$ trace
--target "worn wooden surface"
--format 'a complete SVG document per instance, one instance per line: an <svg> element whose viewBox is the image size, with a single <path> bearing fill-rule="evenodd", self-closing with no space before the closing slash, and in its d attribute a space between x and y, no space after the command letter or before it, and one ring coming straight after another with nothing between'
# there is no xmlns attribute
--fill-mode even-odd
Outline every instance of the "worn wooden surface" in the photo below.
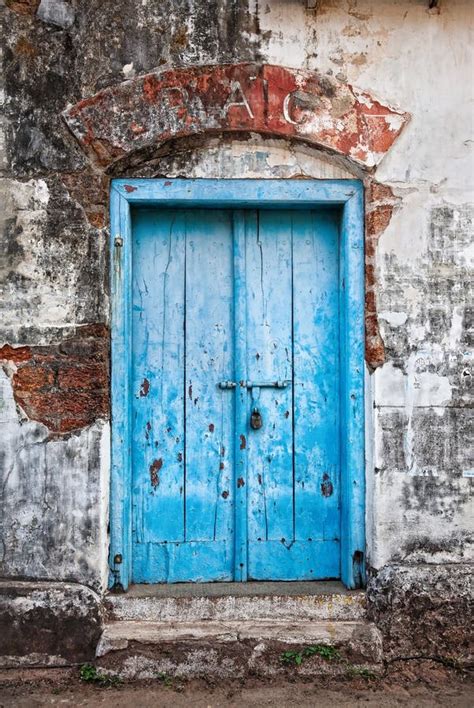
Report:
<svg viewBox="0 0 474 708"><path fill-rule="evenodd" d="M116 223L126 237L117 257L114 308L124 301L126 288L133 291L132 323L127 325L127 304L122 304L122 344L113 350L115 406L126 405L127 360L131 357L131 465L128 473L125 445L129 423L119 409L113 440L114 473L112 491L112 551L122 548L126 558L114 568L113 580L143 582L267 579L293 580L341 577L350 588L363 582L364 545L363 498L362 374L363 358L362 300L361 193L356 182L295 183L240 181L115 181L116 201L126 204ZM262 415L263 427L255 431L249 424L253 407ZM250 386L252 381L266 382L283 381L282 388ZM128 521L127 491L132 490L132 523ZM235 382L234 389L219 389L219 381ZM132 550L127 546L127 523L132 527ZM255 209L258 204L270 205L271 209ZM133 573L127 568L133 558Z"/></svg>

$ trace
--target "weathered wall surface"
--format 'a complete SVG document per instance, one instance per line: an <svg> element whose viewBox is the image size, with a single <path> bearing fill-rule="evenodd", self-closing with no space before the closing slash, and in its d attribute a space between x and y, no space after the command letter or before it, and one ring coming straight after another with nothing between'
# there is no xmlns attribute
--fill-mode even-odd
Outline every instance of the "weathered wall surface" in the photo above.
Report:
<svg viewBox="0 0 474 708"><path fill-rule="evenodd" d="M199 2L41 0L7 0L3 12L4 117L1 156L3 305L0 337L4 366L2 423L4 524L0 571L5 576L75 580L99 588L106 575L108 440L107 350L101 344L108 322L106 177L89 160L67 128L60 114L69 106L105 88L153 70L179 65L262 62L315 71L379 97L411 114L411 120L375 172L376 185L368 186L367 233L367 294L369 361L377 371L368 378L369 413L368 486L368 551L375 582L384 587L390 566L472 561L473 511L467 470L472 469L472 271L472 136L469 123L472 27L471 0L443 0L438 11L428 11L426 0L320 0L317 10L307 10L302 0ZM352 165L309 148L255 135L174 143L167 152L146 155L146 162L121 167L127 176L322 177L365 176Z"/></svg>

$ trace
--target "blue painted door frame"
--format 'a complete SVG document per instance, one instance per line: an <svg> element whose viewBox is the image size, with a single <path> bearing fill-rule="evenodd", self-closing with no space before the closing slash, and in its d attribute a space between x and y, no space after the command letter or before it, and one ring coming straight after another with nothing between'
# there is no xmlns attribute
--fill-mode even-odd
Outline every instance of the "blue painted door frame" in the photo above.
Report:
<svg viewBox="0 0 474 708"><path fill-rule="evenodd" d="M132 477L132 436L131 423L132 401L131 319L132 315L132 233L131 208L135 206L184 208L279 209L311 209L323 206L340 207L339 280L340 341L341 477L341 579L350 589L364 583L365 535L364 404L363 398L364 362L364 270L363 235L363 191L360 182L349 180L299 181L277 180L113 180L111 195L111 273L112 295L112 465L110 515L111 545L110 554L111 584L127 588L131 578L132 556L132 520L131 499ZM236 564L241 568L246 568L246 548L244 527L247 522L246 496L248 487L238 485L234 491L236 503L235 549ZM235 259L239 258L239 219L235 224ZM237 416L246 408L236 405Z"/></svg>

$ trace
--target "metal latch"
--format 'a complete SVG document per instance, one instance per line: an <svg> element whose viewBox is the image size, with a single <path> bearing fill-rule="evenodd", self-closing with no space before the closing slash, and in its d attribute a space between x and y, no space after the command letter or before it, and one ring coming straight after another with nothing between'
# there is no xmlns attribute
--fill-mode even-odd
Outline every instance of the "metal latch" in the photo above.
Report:
<svg viewBox="0 0 474 708"><path fill-rule="evenodd" d="M232 381L228 380L226 381L222 381L218 383L219 388L223 390L236 388L237 384Z"/></svg>
<svg viewBox="0 0 474 708"><path fill-rule="evenodd" d="M261 388L271 388L284 389L289 385L290 381L288 380L279 380L275 381L240 381L240 387L250 390L252 399L252 408L250 420L250 427L254 430L258 430L263 427L263 417L257 406ZM237 383L229 380L219 382L218 387L223 390L234 389L237 387Z"/></svg>
<svg viewBox="0 0 474 708"><path fill-rule="evenodd" d="M240 387L249 389L250 390L254 388L271 388L284 389L289 385L290 381L288 380L279 380L275 381L243 381L239 383ZM225 380L218 383L218 387L223 390L230 389L235 389L239 385L235 382L229 380Z"/></svg>

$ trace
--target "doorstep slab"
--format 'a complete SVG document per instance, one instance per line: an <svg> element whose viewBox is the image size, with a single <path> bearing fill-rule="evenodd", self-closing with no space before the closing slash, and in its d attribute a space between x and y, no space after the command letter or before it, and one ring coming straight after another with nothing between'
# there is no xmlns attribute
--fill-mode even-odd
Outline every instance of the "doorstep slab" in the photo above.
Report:
<svg viewBox="0 0 474 708"><path fill-rule="evenodd" d="M110 622L105 625L97 650L97 661L100 668L127 679L153 678L164 674L192 678L203 676L226 677L243 677L250 674L273 675L288 670L288 666L282 659L286 651L300 652L309 647L329 646L337 650L329 660L317 654L304 661L304 666L292 666L294 670L310 675L325 673L345 673L355 666L379 667L382 660L382 640L376 626L364 621L354 622L309 622L248 620L244 621L159 622L128 621Z"/></svg>
<svg viewBox="0 0 474 708"><path fill-rule="evenodd" d="M197 622L203 620L237 621L256 620L302 620L358 621L365 618L365 593L361 591L348 591L339 583L264 583L187 584L178 586L132 586L126 594L108 594L106 602L108 618L112 621L140 621L161 622L172 621Z"/></svg>

